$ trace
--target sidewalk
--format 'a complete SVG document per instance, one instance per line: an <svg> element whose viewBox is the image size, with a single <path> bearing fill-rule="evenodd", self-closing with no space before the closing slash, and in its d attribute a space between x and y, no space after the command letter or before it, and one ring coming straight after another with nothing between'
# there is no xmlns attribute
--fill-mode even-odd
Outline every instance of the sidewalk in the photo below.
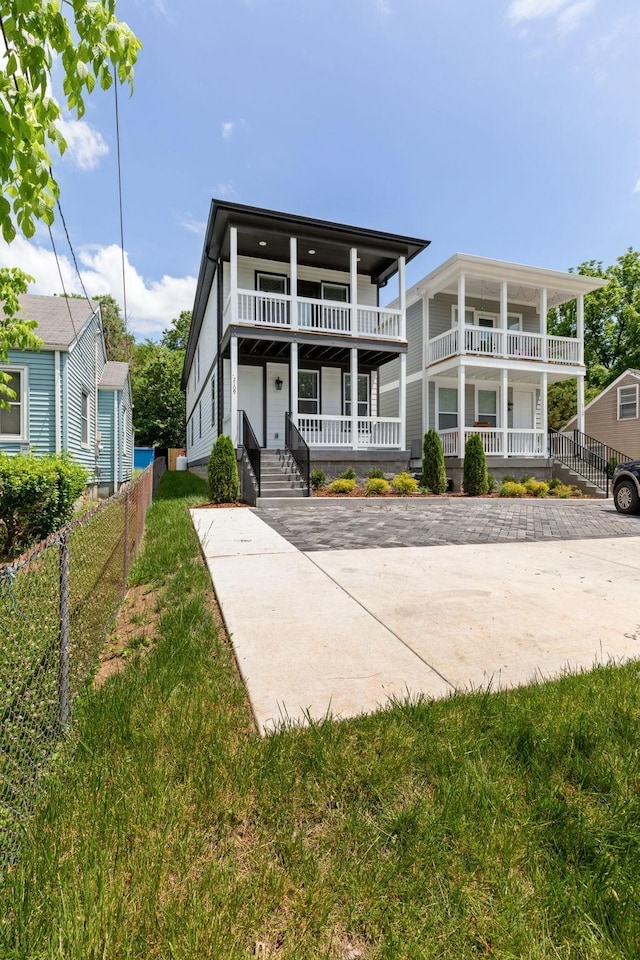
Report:
<svg viewBox="0 0 640 960"><path fill-rule="evenodd" d="M192 515L260 732L267 733L285 721L302 722L327 716L343 718L375 710L392 699L412 696L443 697L457 689L509 686L554 676L566 669L590 669L595 663L637 657L640 651L640 537L524 543L503 543L302 552L261 520L253 510L252 509L193 509Z"/></svg>

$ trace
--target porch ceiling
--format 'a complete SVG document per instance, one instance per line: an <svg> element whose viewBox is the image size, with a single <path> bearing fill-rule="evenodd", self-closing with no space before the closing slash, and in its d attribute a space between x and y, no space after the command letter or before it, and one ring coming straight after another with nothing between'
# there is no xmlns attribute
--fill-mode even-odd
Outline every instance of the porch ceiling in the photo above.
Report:
<svg viewBox="0 0 640 960"><path fill-rule="evenodd" d="M465 377L467 381L487 381L499 384L501 380L501 369L469 365L465 364ZM508 368L508 384L519 383L525 383L539 386L541 381L541 370L522 370L519 366L518 369ZM552 371L547 370L547 380L548 384L568 379L575 379L576 373L556 368ZM453 366L442 371L429 375L436 379L457 379L457 366Z"/></svg>
<svg viewBox="0 0 640 960"><path fill-rule="evenodd" d="M247 337L238 337L239 360L289 362L291 340L266 340ZM298 361L300 366L304 362L318 364L324 363L348 367L350 362L350 348L333 344L311 343L298 343ZM358 344L358 364L361 368L366 367L375 368L392 359L398 354L378 349L363 349ZM228 343L223 352L223 356L229 356Z"/></svg>

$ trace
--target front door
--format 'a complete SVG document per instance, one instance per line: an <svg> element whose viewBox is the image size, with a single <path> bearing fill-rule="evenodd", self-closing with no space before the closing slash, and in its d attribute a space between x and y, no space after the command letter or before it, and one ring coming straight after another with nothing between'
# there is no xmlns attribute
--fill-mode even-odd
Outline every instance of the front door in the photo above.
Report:
<svg viewBox="0 0 640 960"><path fill-rule="evenodd" d="M263 380L264 369L260 366L242 365L238 365L238 409L243 410L246 414L260 446L264 446L264 416L263 395L264 391Z"/></svg>
<svg viewBox="0 0 640 960"><path fill-rule="evenodd" d="M533 394L529 391L513 389L513 429L529 430L534 428L533 411Z"/></svg>

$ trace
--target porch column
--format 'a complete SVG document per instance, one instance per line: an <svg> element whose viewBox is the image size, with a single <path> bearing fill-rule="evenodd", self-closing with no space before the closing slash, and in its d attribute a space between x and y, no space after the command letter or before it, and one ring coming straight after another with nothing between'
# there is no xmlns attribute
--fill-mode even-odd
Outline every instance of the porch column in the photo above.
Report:
<svg viewBox="0 0 640 960"><path fill-rule="evenodd" d="M585 411L584 376L578 376L577 381L577 428L581 433L585 433Z"/></svg>
<svg viewBox="0 0 640 960"><path fill-rule="evenodd" d="M543 337L542 342L541 359L545 362L548 358L547 325L548 301L547 288L543 287L540 292L540 331Z"/></svg>
<svg viewBox="0 0 640 960"><path fill-rule="evenodd" d="M399 442L401 451L406 449L406 372L407 354L403 352L400 357L399 392L399 408L400 430Z"/></svg>
<svg viewBox="0 0 640 960"><path fill-rule="evenodd" d="M351 428L352 450L358 449L358 404L357 400L358 396L358 352L356 347L350 349L350 384L351 406Z"/></svg>
<svg viewBox="0 0 640 960"><path fill-rule="evenodd" d="M501 391L500 393L501 407L500 419L502 427L502 452L504 459L509 456L508 412L508 370L504 367L501 371Z"/></svg>
<svg viewBox="0 0 640 960"><path fill-rule="evenodd" d="M548 424L548 398L547 394L548 388L548 374L545 372L541 374L541 426L544 436L541 452L545 452L547 448Z"/></svg>
<svg viewBox="0 0 640 960"><path fill-rule="evenodd" d="M298 330L298 314L297 291L297 239L291 236L290 241L290 284L291 308L290 325L292 330Z"/></svg>
<svg viewBox="0 0 640 960"><path fill-rule="evenodd" d="M463 355L466 351L465 318L466 311L465 306L466 301L465 298L465 276L463 273L458 276L458 353Z"/></svg>
<svg viewBox="0 0 640 960"><path fill-rule="evenodd" d="M357 273L357 264L358 260L357 253L357 248L350 248L350 318L351 336L358 336L357 307L358 290Z"/></svg>
<svg viewBox="0 0 640 960"><path fill-rule="evenodd" d="M429 360L429 333L430 323L429 308L429 297L428 294L423 297L423 319L422 332L423 336L422 353L422 429L423 437L429 428L429 385L427 373L427 369Z"/></svg>
<svg viewBox="0 0 640 960"><path fill-rule="evenodd" d="M237 293L238 289L237 268L237 228L232 226L229 231L230 257L230 294L231 308L230 315L231 323L234 324L238 322L238 297Z"/></svg>
<svg viewBox="0 0 640 960"><path fill-rule="evenodd" d="M576 335L579 342L579 361L580 365L584 365L584 295L579 295L576 302L577 310L577 322Z"/></svg>
<svg viewBox="0 0 640 960"><path fill-rule="evenodd" d="M290 346L290 373L289 377L290 381L289 385L290 391L290 404L291 416L294 424L298 427L298 343L292 342Z"/></svg>
<svg viewBox="0 0 640 960"><path fill-rule="evenodd" d="M239 444L238 434L238 340L237 336L231 336L230 341L230 412L231 422L230 426L231 438L235 448Z"/></svg>
<svg viewBox="0 0 640 960"><path fill-rule="evenodd" d="M507 330L508 332L508 285L507 281L502 281L500 291L500 323L502 334L502 355L507 357L508 353Z"/></svg>
<svg viewBox="0 0 640 960"><path fill-rule="evenodd" d="M464 458L465 438L465 367L461 362L458 367L458 381L457 385L458 395L458 458Z"/></svg>
<svg viewBox="0 0 640 960"><path fill-rule="evenodd" d="M406 260L404 256L398 258L399 305L401 313L400 322L400 329L399 333L402 340L406 339L406 281L405 270Z"/></svg>

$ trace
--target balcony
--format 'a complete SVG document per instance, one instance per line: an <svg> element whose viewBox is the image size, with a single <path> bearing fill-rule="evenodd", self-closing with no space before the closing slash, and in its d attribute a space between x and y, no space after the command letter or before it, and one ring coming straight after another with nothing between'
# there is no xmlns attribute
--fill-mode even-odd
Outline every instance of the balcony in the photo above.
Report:
<svg viewBox="0 0 640 960"><path fill-rule="evenodd" d="M237 316L232 320L232 296L228 295L223 314L223 329L227 328L231 322L246 326L318 332L342 336L352 336L378 340L402 341L404 337L402 311L371 306L355 306L355 331L352 327L352 304L334 301L300 298L294 300L290 295L273 294L250 290L238 290L237 295Z"/></svg>
<svg viewBox="0 0 640 960"><path fill-rule="evenodd" d="M516 331L465 325L463 329L464 341L461 350L459 330L457 326L430 340L428 346L428 364L432 365L461 354L501 359L511 359L527 361L542 361L554 364L580 366L582 361L579 339L552 336Z"/></svg>
<svg viewBox="0 0 640 960"><path fill-rule="evenodd" d="M472 434L479 434L482 440L486 456L517 457L545 457L547 440L545 431L536 429L465 428L464 435L465 443ZM442 443L444 456L462 457L464 452L459 452L459 431L456 428L438 431Z"/></svg>

